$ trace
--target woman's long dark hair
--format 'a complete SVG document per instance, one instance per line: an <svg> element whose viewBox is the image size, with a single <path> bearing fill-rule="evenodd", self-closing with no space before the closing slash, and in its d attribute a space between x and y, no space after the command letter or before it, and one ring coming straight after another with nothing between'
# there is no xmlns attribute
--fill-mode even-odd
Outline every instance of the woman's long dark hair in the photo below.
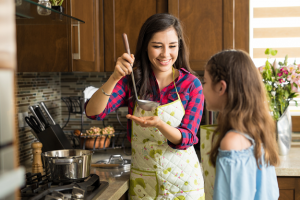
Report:
<svg viewBox="0 0 300 200"><path fill-rule="evenodd" d="M189 56L188 49L185 42L184 36L180 22L177 18L170 14L165 13L161 13L150 16L143 25L140 31L137 43L135 54L135 59L133 67L138 96L142 99L149 99L149 97L153 95L153 90L150 84L150 78L152 70L151 67L151 63L149 59L147 50L148 44L152 37L155 33L163 31L169 28L173 27L177 33L178 37L178 42L179 48L178 57L173 66L177 69L184 68L192 74L197 75L190 67L189 62ZM128 85L132 92L131 98L135 102L134 90L133 89L132 79L129 77Z"/></svg>

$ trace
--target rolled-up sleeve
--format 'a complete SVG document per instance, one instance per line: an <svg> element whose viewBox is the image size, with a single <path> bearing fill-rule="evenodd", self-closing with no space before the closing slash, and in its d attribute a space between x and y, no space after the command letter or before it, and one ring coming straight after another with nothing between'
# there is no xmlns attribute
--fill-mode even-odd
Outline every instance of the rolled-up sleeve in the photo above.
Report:
<svg viewBox="0 0 300 200"><path fill-rule="evenodd" d="M89 116L85 115L89 118L95 120L103 120L107 114L111 113L119 107L124 106L127 104L127 81L127 76L126 76L121 79L118 82L113 90L111 95L106 106L106 107L103 112L97 115ZM89 101L89 99L85 102L84 108L86 111L86 107Z"/></svg>
<svg viewBox="0 0 300 200"><path fill-rule="evenodd" d="M178 129L182 134L182 143L177 145L175 145L169 141L168 142L169 146L175 149L177 149L184 150L193 145L197 143L198 143L199 140L197 136L197 132L199 128L203 112L204 100L203 89L201 83L199 79L195 78L191 84L191 86L189 89L190 93L188 99L181 99L184 105L184 101L188 102L186 103L185 114Z"/></svg>

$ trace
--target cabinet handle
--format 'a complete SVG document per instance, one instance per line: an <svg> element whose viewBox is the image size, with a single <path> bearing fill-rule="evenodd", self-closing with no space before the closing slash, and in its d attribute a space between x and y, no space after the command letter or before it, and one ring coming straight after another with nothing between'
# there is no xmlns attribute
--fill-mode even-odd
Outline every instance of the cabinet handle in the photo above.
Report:
<svg viewBox="0 0 300 200"><path fill-rule="evenodd" d="M77 26L78 32L78 53L72 53L73 57L73 59L80 59L80 23L78 20L77 24L72 24L72 26Z"/></svg>

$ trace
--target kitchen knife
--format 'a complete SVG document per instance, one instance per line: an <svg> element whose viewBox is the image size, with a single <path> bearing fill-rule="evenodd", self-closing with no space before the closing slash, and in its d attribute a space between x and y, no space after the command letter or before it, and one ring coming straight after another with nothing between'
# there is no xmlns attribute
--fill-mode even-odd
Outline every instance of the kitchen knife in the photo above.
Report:
<svg viewBox="0 0 300 200"><path fill-rule="evenodd" d="M51 121L54 126L56 124L54 120L50 114L45 104L43 103L45 102L40 102L40 104L43 109Z"/></svg>
<svg viewBox="0 0 300 200"><path fill-rule="evenodd" d="M40 105L36 105L34 109L34 110L36 114L39 118L40 121L44 124L45 128L48 128L50 125L47 120L39 106Z"/></svg>
<svg viewBox="0 0 300 200"><path fill-rule="evenodd" d="M44 131L45 130L45 126L44 128L43 124L39 119L39 118L35 112L32 106L28 106L28 108L33 115L34 115L41 126L41 130Z"/></svg>

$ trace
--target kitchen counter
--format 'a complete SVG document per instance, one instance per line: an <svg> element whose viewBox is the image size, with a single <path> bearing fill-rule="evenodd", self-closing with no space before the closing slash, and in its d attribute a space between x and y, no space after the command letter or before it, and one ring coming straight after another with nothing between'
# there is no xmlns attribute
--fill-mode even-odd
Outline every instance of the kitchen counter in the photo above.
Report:
<svg viewBox="0 0 300 200"><path fill-rule="evenodd" d="M95 200L116 200L120 199L129 188L129 183L130 173L129 171L125 171L122 169L109 169L97 168L91 167L91 169L90 173L92 174L96 174L100 177L100 181L105 181L109 182L109 186L101 193L92 199ZM122 155L123 159L131 159L131 156L124 153L123 150L109 150L105 151L102 151L94 153L92 157L92 163L94 163L100 160L109 159L110 156L118 154ZM130 150L128 148L126 152ZM120 177L115 177L118 176Z"/></svg>
<svg viewBox="0 0 300 200"><path fill-rule="evenodd" d="M285 156L280 156L280 160L281 162L279 166L275 167L277 177L278 176L300 176L300 155L299 157L300 152L300 148L291 148L289 153Z"/></svg>
<svg viewBox="0 0 300 200"><path fill-rule="evenodd" d="M105 181L109 183L108 187L95 196L92 200L117 200L124 195L129 188L129 185L130 171L124 171L123 168L119 169L109 169L97 168L91 167L90 172L90 174L96 174L100 177L100 181ZM119 154L122 155L123 159L131 159L131 155L126 155L127 154L130 153L130 149L126 149L126 154L124 152L123 149L109 149L111 150L101 151L95 152L92 157L92 162L90 163L95 163L100 160L109 159L111 155L115 155ZM28 160L28 162L22 164L25 168L26 173L31 171L32 170L31 166L32 162Z"/></svg>

